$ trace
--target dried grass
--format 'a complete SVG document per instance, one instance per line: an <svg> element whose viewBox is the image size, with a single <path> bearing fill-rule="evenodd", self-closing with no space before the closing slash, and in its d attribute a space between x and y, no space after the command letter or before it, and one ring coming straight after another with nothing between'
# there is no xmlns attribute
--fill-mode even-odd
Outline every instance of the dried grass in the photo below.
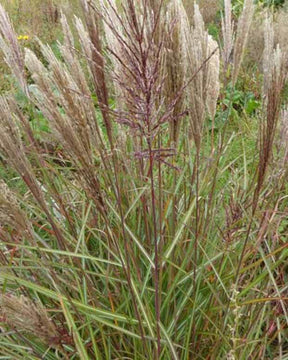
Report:
<svg viewBox="0 0 288 360"><path fill-rule="evenodd" d="M219 82L219 69L220 65L218 47L217 43L210 37L205 29L204 22L200 12L199 8L195 3L194 16L194 24L190 39L187 41L186 48L187 58L185 75L188 82L191 74L196 73L195 77L188 87L187 92L191 127L194 140L197 148L200 147L204 121L206 114L206 110L208 107L209 115L213 118L215 114L216 105L219 94L220 85ZM202 67L202 66L208 58L210 60Z"/></svg>
<svg viewBox="0 0 288 360"><path fill-rule="evenodd" d="M281 151L280 153L282 157L282 161L281 161L280 165L282 168L287 170L288 156L288 109L286 106L285 108L281 110L280 121L279 136L280 140L279 143Z"/></svg>
<svg viewBox="0 0 288 360"><path fill-rule="evenodd" d="M263 60L263 69L264 75L263 90L265 113L265 119L260 124L260 154L257 192L258 196L261 187L262 187L269 162L272 155L273 145L281 108L281 95L287 78L288 62L288 55L280 48L279 44L275 45L274 41L272 19L271 17L267 17L265 24L265 46Z"/></svg>
<svg viewBox="0 0 288 360"><path fill-rule="evenodd" d="M242 11L238 20L237 27L236 31L234 31L234 23L232 19L232 9L231 0L225 0L224 5L224 17L222 17L222 27L223 45L222 50L223 68L224 76L226 77L231 75L229 69L231 64L232 70L231 78L233 86L236 84L242 62L243 62L244 54L246 49L246 45L250 28L255 10L255 6L252 0L245 0L244 2Z"/></svg>
<svg viewBox="0 0 288 360"><path fill-rule="evenodd" d="M232 60L232 55L235 37L234 30L234 23L232 19L232 7L231 0L225 0L224 3L224 17L222 17L222 28L223 44L222 55L224 70L224 74L226 74L228 69L228 67Z"/></svg>
<svg viewBox="0 0 288 360"><path fill-rule="evenodd" d="M26 217L22 210L20 208L19 204L15 195L9 188L5 182L2 179L0 182L0 224L4 225L8 225L15 229L20 235L28 231L29 227Z"/></svg>
<svg viewBox="0 0 288 360"><path fill-rule="evenodd" d="M208 24L214 21L218 13L221 9L222 4L221 0L200 0L196 3L198 3L200 10L201 13L203 17L205 24ZM189 0L184 0L183 3L187 11L189 19L192 21L194 12L194 2Z"/></svg>
<svg viewBox="0 0 288 360"><path fill-rule="evenodd" d="M247 64L256 64L262 70L262 57L265 46L264 44L264 40L267 35L265 20L267 16L267 10L263 11L258 11L256 16L253 21L251 25L251 33L254 36L249 36L247 44ZM273 20L273 32L276 45L278 43L283 51L288 51L288 29L287 25L288 9L285 7L277 9L272 16Z"/></svg>
<svg viewBox="0 0 288 360"><path fill-rule="evenodd" d="M4 295L0 295L0 315L9 329L15 330L18 333L26 332L32 334L43 341L48 345L57 347L59 344L59 338L61 340L54 324L51 319L48 318L47 313L42 306L33 302L23 295L19 297L12 294L6 294Z"/></svg>
<svg viewBox="0 0 288 360"><path fill-rule="evenodd" d="M234 47L233 58L233 64L232 81L235 85L239 74L240 67L243 60L244 54L249 32L255 9L255 4L254 6L253 0L245 0L244 3L242 12L238 21Z"/></svg>
<svg viewBox="0 0 288 360"><path fill-rule="evenodd" d="M5 157L9 164L16 170L28 187L36 200L46 214L58 240L59 247L63 249L65 248L64 241L58 227L54 221L47 206L43 193L40 187L31 164L26 154L25 147L21 137L21 129L24 129L23 119L19 117L19 112L15 103L10 99L0 97L0 106L1 110L0 115L0 123L1 129L0 148L1 152Z"/></svg>
<svg viewBox="0 0 288 360"><path fill-rule="evenodd" d="M25 94L27 95L28 93L25 76L24 63L22 52L18 43L17 36L11 23L6 12L0 3L0 47L4 54L6 63L10 68L13 73L18 80L21 87Z"/></svg>
<svg viewBox="0 0 288 360"><path fill-rule="evenodd" d="M163 66L163 71L166 75L165 88L165 96L166 106L169 106L172 96L176 97L180 92L186 77L187 55L187 46L189 42L190 25L187 13L181 1L172 1L169 5L167 11L167 24L166 26L167 38L165 46L165 66ZM174 145L175 146L178 140L179 135L181 118L176 115L183 113L185 110L185 103L184 94L181 94L175 106L173 115L174 119L170 123L171 138Z"/></svg>

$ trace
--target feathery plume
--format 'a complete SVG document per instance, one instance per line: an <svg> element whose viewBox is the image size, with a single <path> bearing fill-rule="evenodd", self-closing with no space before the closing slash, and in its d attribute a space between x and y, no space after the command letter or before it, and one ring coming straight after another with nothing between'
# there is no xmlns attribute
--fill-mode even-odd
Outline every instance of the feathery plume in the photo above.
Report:
<svg viewBox="0 0 288 360"><path fill-rule="evenodd" d="M187 47L189 47L189 38L191 29L188 17L185 9L181 0L175 0L170 2L166 12L167 21L166 22L166 28L167 36L165 39L165 60L163 64L163 77L165 77L165 82L164 93L166 105L167 107L171 103L171 99L175 98L181 91L181 89L185 80L185 71L187 67ZM172 121L170 123L170 128L171 138L174 145L177 144L179 134L181 117L180 119L179 114L183 113L185 106L183 92L178 98L174 108Z"/></svg>
<svg viewBox="0 0 288 360"><path fill-rule="evenodd" d="M106 21L103 21L103 27L106 40L107 48L112 50L117 56L121 57L122 53L125 56L123 52L123 44L121 43L121 39L124 39L124 27L117 15L116 9L118 12L117 6L114 1L111 0L110 6L112 7L109 12L103 0L101 3L101 8L102 12L106 17ZM111 56L112 70L112 80L115 91L115 99L117 103L117 108L123 110L124 110L125 99L123 95L119 81L117 81L121 75L121 66L119 62L115 56ZM129 42L129 46L131 45L129 39L125 39L125 41ZM113 23L113 27L111 26ZM117 31L114 30L117 29Z"/></svg>
<svg viewBox="0 0 288 360"><path fill-rule="evenodd" d="M51 319L49 319L45 310L38 304L33 303L31 300L24 296L18 297L12 294L2 294L0 297L0 313L4 323L11 329L14 329L18 332L26 332L33 335L38 338L39 338L45 343L50 346L55 346L59 345L59 334Z"/></svg>
<svg viewBox="0 0 288 360"><path fill-rule="evenodd" d="M272 15L268 13L266 13L266 15L264 27L264 40L263 63L263 71L264 75L263 84L263 90L266 95L271 84L273 67L274 66L273 62L274 36L274 31Z"/></svg>
<svg viewBox="0 0 288 360"><path fill-rule="evenodd" d="M2 154L4 154L7 160L13 168L17 170L21 175L25 175L31 171L30 165L25 155L25 150L22 142L19 128L17 124L17 118L15 115L15 109L16 105L12 100L1 96L0 99L0 126L1 130L0 137L0 150Z"/></svg>
<svg viewBox="0 0 288 360"><path fill-rule="evenodd" d="M264 82L263 89L265 113L265 118L260 124L260 152L257 189L256 190L256 195L258 195L264 181L267 167L272 153L273 145L278 122L279 121L281 105L281 96L287 77L288 63L287 58L287 54L282 52L279 45L279 43L274 50L273 37L272 17L268 17L266 21L266 30L271 32L271 36L265 35L265 46L263 60Z"/></svg>
<svg viewBox="0 0 288 360"><path fill-rule="evenodd" d="M102 2L101 10L107 38L113 38L112 47L108 43L107 50L111 55L113 68L112 71L112 78L118 89L122 89L120 98L124 104L114 113L117 121L139 131L147 138L153 138L162 120L167 121L166 115L164 120L162 116L163 112L163 99L161 99L160 94L163 88L163 82L162 73L160 72L163 61L163 40L164 34L156 31L159 25L159 18L151 10L150 6L144 7L139 6L132 2L127 2L122 9L124 15L120 17L117 13L117 8L114 2L109 0L106 3ZM156 130L151 135L152 129ZM171 116L171 112L169 112L169 119Z"/></svg>
<svg viewBox="0 0 288 360"><path fill-rule="evenodd" d="M28 69L31 73L35 83L33 93L31 90L31 98L50 122L51 126L73 163L77 164L78 173L85 179L91 194L95 199L101 211L103 210L104 202L100 193L100 186L97 176L93 156L96 146L97 139L100 139L99 132L91 95L85 82L81 74L76 75L71 73L65 65L58 60L49 46L41 45L42 52L49 65L48 71L31 50L26 49L25 58L25 62ZM74 56L67 53L65 44L61 49L67 62L72 62L75 67L79 65L76 59L70 58ZM68 32L66 35L68 41Z"/></svg>
<svg viewBox="0 0 288 360"><path fill-rule="evenodd" d="M233 56L233 65L232 82L234 86L237 81L238 76L243 59L246 45L248 37L250 26L251 25L255 9L255 4L254 6L253 0L245 0L244 2L243 9L238 22L236 35Z"/></svg>
<svg viewBox="0 0 288 360"><path fill-rule="evenodd" d="M25 74L24 62L23 55L18 42L17 36L6 12L2 5L0 3L0 48L4 54L6 62L12 72L18 81L21 88L24 93L28 96L28 91L26 79Z"/></svg>
<svg viewBox="0 0 288 360"><path fill-rule="evenodd" d="M197 148L200 148L201 138L206 111L207 109L210 116L214 118L216 106L219 93L219 54L216 42L210 37L205 29L204 22L198 6L196 3L194 6L194 26L192 30L189 49L187 47L188 59L186 73L186 78L188 82L191 75L196 72L194 79L189 84L187 91L191 127L194 140Z"/></svg>
<svg viewBox="0 0 288 360"><path fill-rule="evenodd" d="M220 83L219 79L220 71L220 54L219 49L217 49L218 45L216 41L209 35L208 40L208 55L212 53L216 48L217 50L211 58L208 63L207 88L207 94L206 103L207 111L211 119L214 119L216 112L217 101L219 96L220 90Z"/></svg>
<svg viewBox="0 0 288 360"><path fill-rule="evenodd" d="M55 233L60 248L65 250L64 240L48 209L46 202L31 165L26 155L25 148L21 138L20 130L18 125L20 121L17 116L16 104L12 100L0 96L0 153L5 156L8 163L18 172L45 213Z"/></svg>
<svg viewBox="0 0 288 360"><path fill-rule="evenodd" d="M20 208L17 199L15 195L9 188L5 182L2 179L0 182L0 224L4 225L4 226L8 225L17 230L20 234L28 231L29 225L28 225L26 217Z"/></svg>
<svg viewBox="0 0 288 360"><path fill-rule="evenodd" d="M112 129L112 125L110 117L109 108L109 100L107 84L105 74L105 63L104 58L102 52L102 41L100 33L101 25L102 20L98 13L94 7L93 2L85 0L81 0L85 20L90 40L85 46L85 50L90 43L90 48L88 51L91 56L88 63L93 77L95 89L97 96L99 104L107 131L108 138L111 146L113 147Z"/></svg>
<svg viewBox="0 0 288 360"><path fill-rule="evenodd" d="M232 9L231 0L224 0L224 18L222 15L221 19L222 31L223 40L222 57L224 65L224 73L225 75L227 71L230 63L233 50L234 38L234 23L232 20Z"/></svg>
<svg viewBox="0 0 288 360"><path fill-rule="evenodd" d="M283 150L283 159L282 163L283 169L286 164L287 164L288 160L288 108L287 106L283 109L282 109L280 117L281 119L280 138L280 145Z"/></svg>

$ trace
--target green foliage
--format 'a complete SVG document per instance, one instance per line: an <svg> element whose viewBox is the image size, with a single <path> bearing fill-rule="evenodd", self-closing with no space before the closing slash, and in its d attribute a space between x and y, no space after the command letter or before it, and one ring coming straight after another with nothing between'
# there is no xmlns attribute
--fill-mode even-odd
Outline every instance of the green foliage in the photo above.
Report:
<svg viewBox="0 0 288 360"><path fill-rule="evenodd" d="M228 108L230 103L232 106L232 111L231 115L235 120L239 120L243 113L243 111L246 115L251 116L255 115L256 110L260 108L261 104L260 101L255 98L255 94L253 92L234 89L233 90L231 86L227 86L224 92L225 96L223 100L223 104Z"/></svg>
<svg viewBox="0 0 288 360"><path fill-rule="evenodd" d="M274 8L280 7L284 5L286 0L258 0L256 1L266 7L276 7Z"/></svg>

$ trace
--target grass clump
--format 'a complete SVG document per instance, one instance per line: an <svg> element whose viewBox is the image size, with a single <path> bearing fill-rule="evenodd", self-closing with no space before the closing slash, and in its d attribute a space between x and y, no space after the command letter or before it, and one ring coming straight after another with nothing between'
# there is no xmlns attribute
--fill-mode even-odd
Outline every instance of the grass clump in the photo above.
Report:
<svg viewBox="0 0 288 360"><path fill-rule="evenodd" d="M245 0L238 23L233 21L231 1L226 0L222 20L222 39L218 44L208 33L199 8L195 3L192 20L182 1L82 1L83 19L75 16L72 30L65 15L61 12L62 40L56 50L38 40L41 54L22 46L4 9L0 6L0 44L5 60L18 84L18 96L8 92L0 98L0 134L1 176L4 180L0 185L0 276L1 354L8 359L282 359L288 357L287 340L287 210L287 141L282 137L287 128L287 110L283 107L287 68L287 54L274 42L272 19L267 17L262 77L256 78L262 92L250 96L248 106L238 80L246 81L241 69L255 6L252 0Z"/></svg>

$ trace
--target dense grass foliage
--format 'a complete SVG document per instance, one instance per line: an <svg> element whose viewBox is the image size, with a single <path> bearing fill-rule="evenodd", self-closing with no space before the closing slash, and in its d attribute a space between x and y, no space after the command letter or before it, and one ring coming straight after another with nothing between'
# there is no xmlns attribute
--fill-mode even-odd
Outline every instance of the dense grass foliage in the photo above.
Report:
<svg viewBox="0 0 288 360"><path fill-rule="evenodd" d="M61 12L52 1L41 3L50 9L43 26L54 26L58 29L49 35L39 32L40 40L15 27L0 4L0 45L3 63L0 103L0 326L0 359L98 359L163 359L288 360L288 291L287 287L288 189L288 126L287 87L288 53L275 42L272 13L265 13L251 0L233 2L225 0L222 8L216 1L212 16L200 1L200 7L180 0L155 1L151 0L95 1L81 0L73 18L68 7ZM254 16L262 16L263 32L261 66L245 61L246 48L254 34L249 31ZM6 4L13 20L19 7Z"/></svg>

